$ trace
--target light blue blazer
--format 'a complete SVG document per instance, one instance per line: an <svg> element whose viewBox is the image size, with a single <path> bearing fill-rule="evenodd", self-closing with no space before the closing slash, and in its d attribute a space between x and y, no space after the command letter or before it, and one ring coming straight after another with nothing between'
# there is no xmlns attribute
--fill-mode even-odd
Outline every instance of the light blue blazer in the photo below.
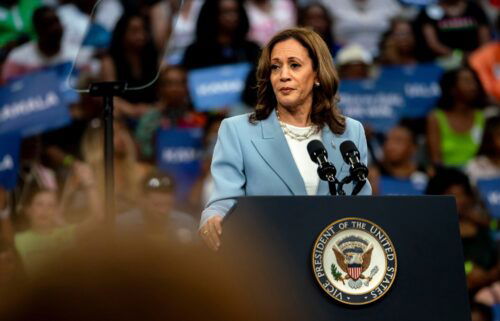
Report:
<svg viewBox="0 0 500 321"><path fill-rule="evenodd" d="M202 214L200 226L204 224L206 220L215 215L225 216L236 200L230 198L242 196L271 195L307 195L304 182L294 160L285 137L275 113L271 113L268 118L253 124L249 123L249 114L241 115L224 119L219 129L217 142L214 149L211 171L214 182L214 191ZM362 162L367 165L367 148L364 130L360 122L350 118L346 118L346 131L341 135L334 135L326 125L322 130L322 141L328 153L328 159L333 163L337 170L337 176L339 180L349 175L349 166L343 161L339 148L340 144L346 140L351 140L358 147ZM327 182L320 180L316 195L329 195L329 188ZM371 195L371 185L367 182L358 195ZM344 188L346 195L350 195L354 184L346 184ZM304 149L305 154L309 153Z"/></svg>

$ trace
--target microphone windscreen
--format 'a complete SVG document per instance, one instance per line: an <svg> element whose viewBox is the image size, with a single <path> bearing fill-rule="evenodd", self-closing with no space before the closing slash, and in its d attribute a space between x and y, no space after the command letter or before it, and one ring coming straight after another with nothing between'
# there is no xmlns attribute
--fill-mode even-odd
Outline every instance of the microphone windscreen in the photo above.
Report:
<svg viewBox="0 0 500 321"><path fill-rule="evenodd" d="M348 140L346 140L340 144L340 151L342 156L345 162L346 161L348 164L348 155L355 153L359 153L359 152L356 146L352 141Z"/></svg>
<svg viewBox="0 0 500 321"><path fill-rule="evenodd" d="M313 140L308 143L307 148L310 157L313 162L317 163L317 156L321 154L325 155L325 157L329 157L328 156L327 152L323 144L320 140Z"/></svg>

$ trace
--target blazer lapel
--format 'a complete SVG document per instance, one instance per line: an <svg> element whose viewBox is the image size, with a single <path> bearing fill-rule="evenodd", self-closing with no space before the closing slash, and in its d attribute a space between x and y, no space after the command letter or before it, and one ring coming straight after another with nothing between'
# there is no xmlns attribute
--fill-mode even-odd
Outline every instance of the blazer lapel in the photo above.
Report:
<svg viewBox="0 0 500 321"><path fill-rule="evenodd" d="M262 129L262 139L252 139L252 142L260 155L279 177L286 185L294 195L307 195L303 180L297 167L276 116L274 112L266 119L259 122ZM262 178L265 184L265 178Z"/></svg>
<svg viewBox="0 0 500 321"><path fill-rule="evenodd" d="M329 161L333 163L337 171L336 177L340 180L343 178L338 176L346 165L341 156L339 147L343 140L336 135L332 133L329 127L325 125L322 130L322 141L328 154ZM317 195L329 195L329 189L328 182L321 180L318 186Z"/></svg>

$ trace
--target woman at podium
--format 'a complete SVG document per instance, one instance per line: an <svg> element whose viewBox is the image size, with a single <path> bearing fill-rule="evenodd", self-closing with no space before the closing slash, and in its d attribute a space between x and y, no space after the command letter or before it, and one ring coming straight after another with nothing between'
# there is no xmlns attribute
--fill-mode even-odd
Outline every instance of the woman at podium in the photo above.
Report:
<svg viewBox="0 0 500 321"><path fill-rule="evenodd" d="M201 215L200 234L210 248L217 250L221 244L222 220L234 203L236 197L254 195L329 195L328 182L320 180L317 171L318 165L311 160L307 150L308 143L313 140L321 140L328 154L329 160L335 166L339 180L349 175L349 165L343 160L339 147L343 141L351 140L359 150L361 163L367 164L367 148L363 126L357 121L342 115L337 105L339 81L328 47L318 34L308 29L300 28L292 28L280 32L274 36L263 50L257 67L257 103L254 113L227 118L223 121L218 132L218 138L214 151L211 169L215 188L210 200ZM358 194L371 195L371 185L367 182ZM352 183L345 185L344 189L349 196L353 188Z"/></svg>

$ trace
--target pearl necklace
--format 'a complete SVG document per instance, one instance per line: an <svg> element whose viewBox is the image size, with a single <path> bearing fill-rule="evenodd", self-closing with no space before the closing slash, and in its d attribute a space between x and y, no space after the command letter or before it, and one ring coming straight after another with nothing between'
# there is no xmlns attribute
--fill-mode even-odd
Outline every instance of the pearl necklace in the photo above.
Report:
<svg viewBox="0 0 500 321"><path fill-rule="evenodd" d="M317 132L318 128L314 125L310 126L309 130L306 132L302 134L303 133L297 133L295 132L287 126L287 124L281 121L278 110L276 109L275 108L277 118L283 131L285 135L293 139L298 141L302 141L307 139Z"/></svg>

